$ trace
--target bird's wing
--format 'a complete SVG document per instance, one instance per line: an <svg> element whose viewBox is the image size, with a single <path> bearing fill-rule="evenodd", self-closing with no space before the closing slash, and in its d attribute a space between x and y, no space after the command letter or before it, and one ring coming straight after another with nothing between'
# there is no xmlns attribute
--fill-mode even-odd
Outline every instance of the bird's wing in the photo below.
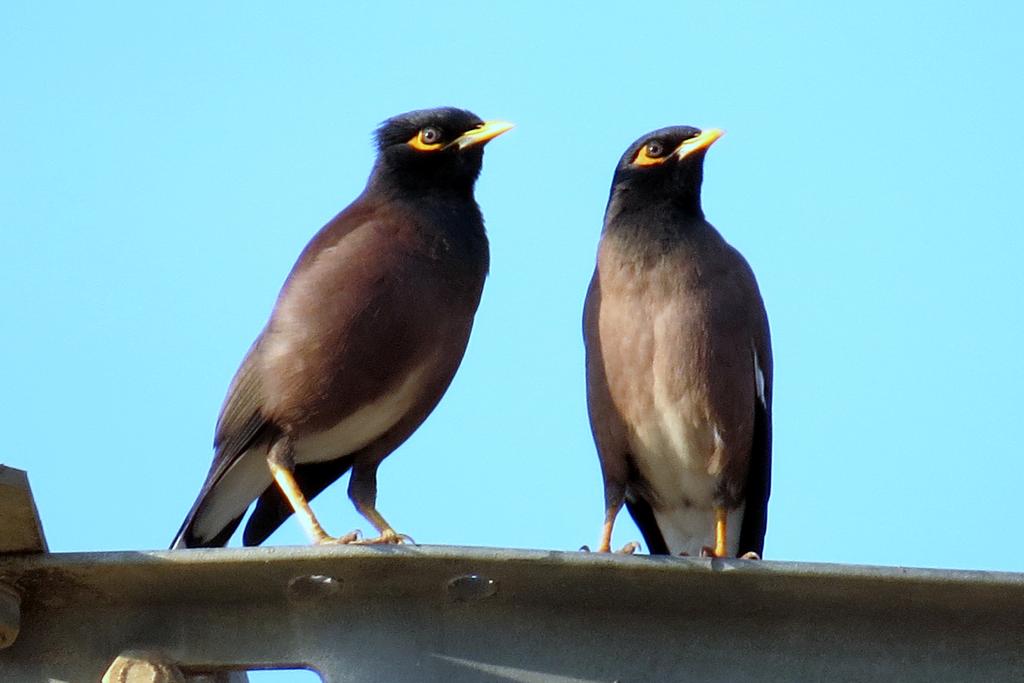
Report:
<svg viewBox="0 0 1024 683"><path fill-rule="evenodd" d="M602 298L599 274L596 270L584 301L583 334L585 349L587 404L591 428L601 464L606 496L618 499L619 505L630 475L624 424L620 415L612 400L609 387L599 321L602 313Z"/></svg>
<svg viewBox="0 0 1024 683"><path fill-rule="evenodd" d="M628 450L622 419L610 397L604 366L598 320L600 314L601 296L598 274L595 270L584 304L583 333L586 352L588 410L593 434L601 463L607 499L610 492L624 490L626 508L643 535L648 551L652 554L669 554L669 550L661 532L650 504L636 488L628 485L637 481L638 475Z"/></svg>
<svg viewBox="0 0 1024 683"><path fill-rule="evenodd" d="M226 399L217 422L214 441L215 454L208 475L198 496L176 537L172 547L223 546L239 524L246 508L266 487L251 492L251 498L232 502L226 508L232 510L241 509L241 513L217 521L220 531L212 536L205 533L201 539L195 532L197 517L207 509L215 496L218 485L235 464L239 465L231 476L237 476L236 480L225 484L224 489L247 488L241 494L232 490L224 493L246 496L250 495L248 488L258 483L265 469L269 487L269 469L253 457L240 462L247 451L267 433L271 426L264 415L266 397L258 361L266 330L264 330L250 348L230 385ZM372 221L373 212L359 198L325 225L305 247L289 275L289 279L315 263L317 254Z"/></svg>
<svg viewBox="0 0 1024 683"><path fill-rule="evenodd" d="M224 474L231 468L260 435L268 424L260 411L264 398L256 360L262 335L254 343L247 353L229 388L228 394L217 423L214 442L215 455L206 479L195 502L175 537L172 547L223 546L241 521L241 516L230 521L212 538L197 538L193 532L197 516L207 503Z"/></svg>
<svg viewBox="0 0 1024 683"><path fill-rule="evenodd" d="M229 388L228 394L217 421L214 441L215 455L209 478L216 479L236 458L247 449L258 432L265 426L266 422L261 410L264 402L264 393L256 361L262 338L262 333L253 344L247 353Z"/></svg>
<svg viewBox="0 0 1024 683"><path fill-rule="evenodd" d="M767 522L767 509L771 486L773 361L768 320L762 304L759 319L755 321L755 334L751 344L752 366L755 376L756 401L752 442L745 492L745 508L740 535L739 553L755 552L762 556ZM759 301L761 296L755 291Z"/></svg>

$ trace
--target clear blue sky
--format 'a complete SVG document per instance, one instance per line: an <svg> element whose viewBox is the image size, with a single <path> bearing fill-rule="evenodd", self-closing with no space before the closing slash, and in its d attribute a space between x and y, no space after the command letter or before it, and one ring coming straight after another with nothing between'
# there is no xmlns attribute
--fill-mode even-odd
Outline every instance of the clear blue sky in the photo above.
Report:
<svg viewBox="0 0 1024 683"><path fill-rule="evenodd" d="M294 259L314 232L361 191L373 157L370 133L383 118L414 108L454 104L519 126L489 146L477 194L491 238L493 264L465 362L437 412L380 470L380 510L420 543L574 549L597 540L602 514L601 483L585 411L580 316L614 164L628 143L646 131L673 123L723 127L729 132L707 156L704 199L707 216L748 258L760 281L772 325L776 365L774 482L766 550L769 559L1024 570L1021 419L1024 348L1022 189L1024 185L1023 12L1017 3L959 5L862 2L840 7L788 4L544 4L543 9L476 2L452 5L333 3L302 10L233 4L170 9L5 3L0 10L0 258L0 372L3 388L1 461L28 470L53 551L164 548L191 504L210 464L212 428L229 380L263 322ZM350 506L341 483L313 503L329 532L369 527ZM271 538L276 545L305 542L296 523ZM616 532L617 545L639 536L624 513Z"/></svg>

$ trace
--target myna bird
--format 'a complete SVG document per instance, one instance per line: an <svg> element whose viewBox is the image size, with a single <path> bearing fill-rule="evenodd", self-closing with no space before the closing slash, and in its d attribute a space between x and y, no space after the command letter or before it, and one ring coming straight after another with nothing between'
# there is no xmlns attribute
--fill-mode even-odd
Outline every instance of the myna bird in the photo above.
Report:
<svg viewBox="0 0 1024 683"><path fill-rule="evenodd" d="M609 552L614 521L624 502L636 522L652 554L735 556L762 554L770 483L772 380L772 359L768 320L757 283L747 262L704 217L700 197L705 153L723 132L683 126L657 130L632 143L616 166L594 272L585 303L584 322L589 416L603 471L606 512L600 550Z"/></svg>
<svg viewBox="0 0 1024 683"><path fill-rule="evenodd" d="M397 543L403 539L375 508L378 464L412 434L438 403L451 381L464 355L490 260L483 219L472 190L482 166L484 143L512 128L507 122L485 122L470 112L449 107L401 114L383 123L376 133L378 154L364 192L314 236L289 274L267 324L246 355L231 384L216 427L214 459L209 474L172 547L224 546L254 499L257 503L242 535L245 546L260 544L294 511L313 543L347 543L358 539L356 532L334 539L326 533L309 507L309 501L350 469L349 498L380 535L368 542Z"/></svg>

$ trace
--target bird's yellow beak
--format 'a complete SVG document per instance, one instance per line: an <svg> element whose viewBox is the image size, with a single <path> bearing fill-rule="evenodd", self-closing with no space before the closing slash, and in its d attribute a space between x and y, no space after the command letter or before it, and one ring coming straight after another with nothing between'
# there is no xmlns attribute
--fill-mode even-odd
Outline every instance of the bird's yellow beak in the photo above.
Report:
<svg viewBox="0 0 1024 683"><path fill-rule="evenodd" d="M676 150L675 153L680 160L698 151L706 149L709 147L723 135L726 131L719 129L708 129L702 131L698 136L683 141Z"/></svg>
<svg viewBox="0 0 1024 683"><path fill-rule="evenodd" d="M514 127L514 124L503 121L488 121L476 128L466 132L462 135L450 143L449 146L457 146L460 150L470 147L483 144L506 132Z"/></svg>

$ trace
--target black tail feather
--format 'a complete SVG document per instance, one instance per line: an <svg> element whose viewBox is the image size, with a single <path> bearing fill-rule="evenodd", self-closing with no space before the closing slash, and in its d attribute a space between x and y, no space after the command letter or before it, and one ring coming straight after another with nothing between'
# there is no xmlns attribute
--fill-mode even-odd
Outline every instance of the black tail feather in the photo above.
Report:
<svg viewBox="0 0 1024 683"><path fill-rule="evenodd" d="M240 524L244 515L241 515L230 522L215 536L207 540L200 539L194 533L193 524L196 512L195 508L189 515L176 535L170 547L171 549L188 548L207 548L224 547Z"/></svg>
<svg viewBox="0 0 1024 683"><path fill-rule="evenodd" d="M745 494L745 507L738 549L740 555L749 552L756 552L759 556L763 555L764 540L767 524L767 509L771 485L771 448L772 440L770 416L765 406L759 401L755 405L755 419L750 461Z"/></svg>
<svg viewBox="0 0 1024 683"><path fill-rule="evenodd" d="M650 555L669 555L670 552L660 530L652 509L647 501L639 497L627 497L626 504L627 509L643 536Z"/></svg>

